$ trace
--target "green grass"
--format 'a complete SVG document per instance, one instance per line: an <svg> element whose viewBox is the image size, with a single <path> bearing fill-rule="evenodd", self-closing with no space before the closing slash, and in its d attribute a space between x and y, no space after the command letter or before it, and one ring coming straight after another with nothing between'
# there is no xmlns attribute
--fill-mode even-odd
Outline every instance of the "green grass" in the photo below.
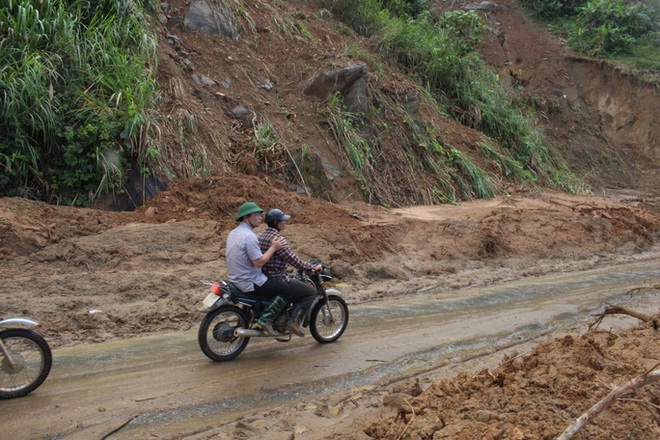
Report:
<svg viewBox="0 0 660 440"><path fill-rule="evenodd" d="M474 48L481 42L481 35L486 29L484 22L475 12L450 11L435 21L427 14L421 13L416 18L396 16L381 8L379 0L336 0L325 4L333 13L363 35L370 36L379 51L386 59L394 61L424 86L439 103L439 109L446 109L452 117L481 131L501 144L506 149L503 153L522 165L528 174L547 184L554 185L559 181L552 176L562 169L550 152L544 136L538 129L533 118L514 106L494 74L486 65Z"/></svg>
<svg viewBox="0 0 660 440"><path fill-rule="evenodd" d="M615 0L581 0L559 3L554 0L524 0L523 3L531 15L547 25L551 31L567 40L569 46L577 52L588 56L617 61L650 77L657 76L660 71L660 0L653 0L646 2ZM564 8L556 9L561 5Z"/></svg>
<svg viewBox="0 0 660 440"><path fill-rule="evenodd" d="M144 159L148 147L147 136L157 95L153 71L156 62L155 39L149 28L149 18L144 11L156 9L152 1L102 0L97 2L42 0L0 0L0 59L4 60L0 73L0 94L2 98L2 112L0 116L0 194L26 196L59 203L85 205L119 187L128 164L133 159Z"/></svg>

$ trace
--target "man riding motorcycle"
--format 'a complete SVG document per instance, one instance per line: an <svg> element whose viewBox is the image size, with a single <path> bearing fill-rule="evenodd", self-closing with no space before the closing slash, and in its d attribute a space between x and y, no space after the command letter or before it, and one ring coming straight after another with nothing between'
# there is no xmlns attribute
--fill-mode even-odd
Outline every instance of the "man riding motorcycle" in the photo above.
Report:
<svg viewBox="0 0 660 440"><path fill-rule="evenodd" d="M268 228L258 236L259 245L263 252L269 249L274 241L284 240L284 245L273 254L269 261L262 266L262 271L269 279L288 284L291 288L290 297L295 306L285 327L289 331L299 336L304 336L300 329L300 325L313 302L317 294L316 289L309 285L296 279L291 279L285 270L288 264L299 270L313 270L319 272L324 268L319 264L315 265L304 261L292 250L284 237L281 233L286 226L286 222L292 218L281 210L276 208L268 211L265 218Z"/></svg>
<svg viewBox="0 0 660 440"><path fill-rule="evenodd" d="M280 250L286 243L283 237L271 240L268 247L262 251L256 235L252 230L262 224L261 216L263 211L255 202L247 202L240 206L235 219L238 223L237 227L228 234L226 245L226 260L229 280L244 293L253 293L274 298L269 306L261 315L255 324L255 328L262 330L270 334L280 334L272 329L272 322L289 303L291 288L289 284L283 281L267 277L262 271L264 264L270 260L276 251Z"/></svg>

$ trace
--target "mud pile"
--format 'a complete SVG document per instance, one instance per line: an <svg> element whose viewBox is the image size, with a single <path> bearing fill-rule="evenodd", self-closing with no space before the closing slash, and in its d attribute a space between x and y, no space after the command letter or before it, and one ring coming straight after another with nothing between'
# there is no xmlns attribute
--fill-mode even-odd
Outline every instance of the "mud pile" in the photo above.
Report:
<svg viewBox="0 0 660 440"><path fill-rule="evenodd" d="M540 345L529 354L522 356L513 354L494 370L486 369L474 375L464 373L452 378L438 381L417 395L400 394L385 396L384 401L396 401L395 408L384 420L370 424L364 431L373 439L555 439L581 415L611 392L613 388L624 385L631 379L658 367L660 361L657 350L660 335L650 322L634 329L617 334L603 330L592 331L580 336L568 336ZM651 408L659 403L660 384L656 383L645 387L618 400L609 408L582 429L576 439L644 439L659 438L658 411Z"/></svg>

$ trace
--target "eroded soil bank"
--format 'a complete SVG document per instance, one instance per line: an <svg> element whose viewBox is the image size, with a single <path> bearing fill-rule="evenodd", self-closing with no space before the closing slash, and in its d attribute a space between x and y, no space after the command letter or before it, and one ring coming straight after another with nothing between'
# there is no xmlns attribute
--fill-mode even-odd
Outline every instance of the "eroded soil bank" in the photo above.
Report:
<svg viewBox="0 0 660 440"><path fill-rule="evenodd" d="M634 202L551 193L525 193L453 206L416 207L390 211L361 204L330 204L278 190L256 178L225 176L221 182L214 178L180 181L138 211L121 213L51 206L19 199L0 198L2 302L3 316L28 316L39 321L43 332L54 347L69 346L151 334L155 332L194 329L200 321L199 300L204 293L198 280L224 278L224 239L234 224L233 213L244 200L254 200L266 209L276 206L295 216L286 232L291 242L304 258L319 257L332 267L336 283L350 304L433 291L448 293L538 275L595 268L620 259L633 260L645 252L657 252L659 215ZM498 368L436 381L427 387L398 390L386 387L371 391L358 418L321 431L326 438L546 438L552 438L571 417L576 417L610 390L605 384L620 384L658 363L658 333L649 323L628 332L600 331L553 340L533 352L513 356ZM604 439L654 438L657 434L657 386L631 396L579 438ZM281 438L319 438L319 432L295 421L301 413L276 419L281 409L276 408L253 423L243 419L196 438L263 438L275 431L265 431L268 419L281 423ZM315 410L333 422L339 421L331 396ZM384 396L401 392L405 394L394 407ZM359 403L360 392L350 398Z"/></svg>
<svg viewBox="0 0 660 440"><path fill-rule="evenodd" d="M449 206L418 207L390 210L359 204L329 204L273 188L256 178L226 176L222 181L214 178L180 181L136 212L113 212L52 206L15 198L0 199L0 249L4 315L28 315L44 324L44 331L54 345L100 341L165 330L187 330L198 324L198 302L205 289L199 280L225 277L224 244L238 206L246 200L254 200L265 209L277 207L294 216L286 232L293 247L305 258L319 258L329 265L349 302L358 302L429 289L454 289L597 265L615 256L630 255L655 247L658 236L659 215L640 206L602 198L575 197L557 193L528 193Z"/></svg>

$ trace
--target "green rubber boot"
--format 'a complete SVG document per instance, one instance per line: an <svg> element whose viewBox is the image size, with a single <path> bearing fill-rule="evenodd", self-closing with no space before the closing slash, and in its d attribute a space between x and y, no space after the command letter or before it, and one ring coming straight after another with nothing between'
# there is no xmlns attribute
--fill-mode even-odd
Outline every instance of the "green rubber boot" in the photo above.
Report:
<svg viewBox="0 0 660 440"><path fill-rule="evenodd" d="M288 305L288 301L278 295L263 312L256 322L253 328L261 330L273 336L279 336L283 334L275 330L272 326L273 322L286 307Z"/></svg>

